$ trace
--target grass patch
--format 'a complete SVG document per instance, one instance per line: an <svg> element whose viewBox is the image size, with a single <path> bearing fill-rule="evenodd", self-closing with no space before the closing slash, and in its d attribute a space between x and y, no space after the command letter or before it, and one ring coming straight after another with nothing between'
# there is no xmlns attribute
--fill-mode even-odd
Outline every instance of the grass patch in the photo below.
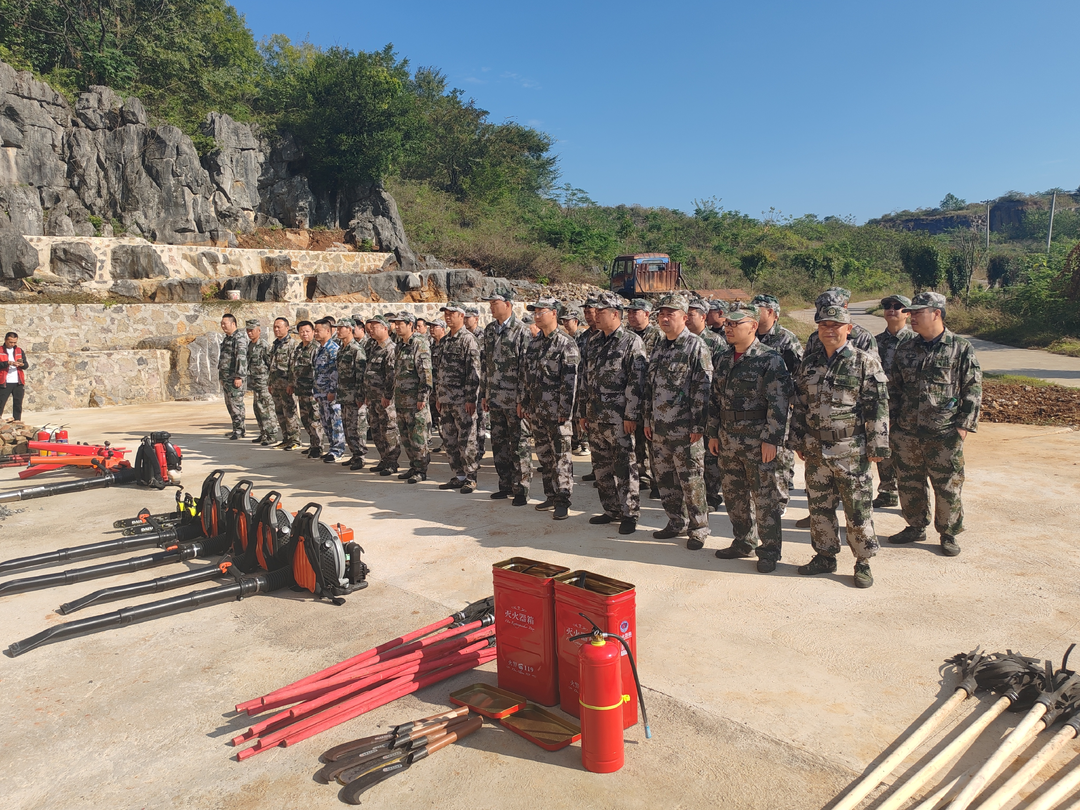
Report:
<svg viewBox="0 0 1080 810"><path fill-rule="evenodd" d="M1064 337L1056 340L1051 343L1046 347L1047 351L1057 354L1073 357L1080 357L1080 339L1072 337Z"/></svg>
<svg viewBox="0 0 1080 810"><path fill-rule="evenodd" d="M816 325L792 318L786 315L781 315L779 320L780 325L792 331L799 339L804 347L810 335L816 332Z"/></svg>
<svg viewBox="0 0 1080 810"><path fill-rule="evenodd" d="M1025 385L1033 387L1051 387L1055 384L1045 380L1028 376L988 372L983 374L984 380L991 381L1007 385Z"/></svg>

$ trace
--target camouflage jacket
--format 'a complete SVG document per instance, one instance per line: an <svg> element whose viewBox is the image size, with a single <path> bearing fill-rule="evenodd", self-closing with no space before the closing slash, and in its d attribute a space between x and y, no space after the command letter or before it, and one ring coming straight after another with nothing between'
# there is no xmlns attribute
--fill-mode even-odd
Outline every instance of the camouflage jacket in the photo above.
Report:
<svg viewBox="0 0 1080 810"><path fill-rule="evenodd" d="M584 418L586 414L585 410L586 402L580 393L586 390L588 383L587 375L588 371L588 361L590 356L596 349L603 337L603 332L598 329L583 328L570 338L578 346L579 358L577 389L578 394L575 399L576 418Z"/></svg>
<svg viewBox="0 0 1080 810"><path fill-rule="evenodd" d="M977 431L982 399L982 374L974 349L966 339L946 330L939 338L929 343L918 337L903 342L897 347L889 377L890 411L896 429L908 433L930 437L958 429Z"/></svg>
<svg viewBox="0 0 1080 810"><path fill-rule="evenodd" d="M758 339L736 361L734 347L729 346L714 365L707 430L709 438L719 438L722 432L733 437L754 439L781 447L785 437L790 403L794 393L793 383L782 356Z"/></svg>
<svg viewBox="0 0 1080 810"><path fill-rule="evenodd" d="M704 329L697 336L706 346L709 353L711 362L714 368L718 359L728 347L726 340L720 337L708 329Z"/></svg>
<svg viewBox="0 0 1080 810"><path fill-rule="evenodd" d="M290 334L282 338L275 339L270 347L268 357L268 369L270 382L283 382L289 385L292 381L292 364L297 344Z"/></svg>
<svg viewBox="0 0 1080 810"><path fill-rule="evenodd" d="M315 374L314 363L315 355L318 349L318 343L313 339L306 347L301 341L297 341L291 363L292 375L292 385L297 396L312 396L315 382Z"/></svg>
<svg viewBox="0 0 1080 810"><path fill-rule="evenodd" d="M877 349L877 344L872 334L866 329L858 324L853 324L853 327L848 337L848 342L860 349L867 352L876 353ZM805 349L805 356L814 351L822 349L822 345L816 331L809 336Z"/></svg>
<svg viewBox="0 0 1080 810"><path fill-rule="evenodd" d="M575 340L560 329L556 329L546 337L542 331L531 339L527 349L525 366L519 398L526 415L530 420L545 424L562 423L573 418L580 363L580 354Z"/></svg>
<svg viewBox="0 0 1080 810"><path fill-rule="evenodd" d="M388 338L384 344L373 341L374 347L367 352L367 360L364 373L363 386L366 402L381 404L382 399L393 399L393 392L394 374L396 363L397 344Z"/></svg>
<svg viewBox="0 0 1080 810"><path fill-rule="evenodd" d="M316 397L325 398L330 394L334 394L336 399L338 380L338 373L337 360L341 345L336 340L328 340L325 344L319 347L316 351L313 363L315 374L315 379L313 387L313 392Z"/></svg>
<svg viewBox="0 0 1080 810"><path fill-rule="evenodd" d="M257 340L248 342L247 353L247 370L249 385L264 387L268 384L270 363L270 345L264 337Z"/></svg>
<svg viewBox="0 0 1080 810"><path fill-rule="evenodd" d="M480 387L480 349L474 337L470 331L463 327L454 334L447 334L442 338L440 352L438 376L435 380L437 399L440 405L465 405L470 403L477 404Z"/></svg>
<svg viewBox="0 0 1080 810"><path fill-rule="evenodd" d="M421 335L415 333L398 349L394 373L394 397L396 405L413 405L427 402L433 389L431 354L427 340Z"/></svg>
<svg viewBox="0 0 1080 810"><path fill-rule="evenodd" d="M221 381L231 381L235 379L247 379L247 337L242 331L238 330L231 335L224 336L220 346L218 365L218 376Z"/></svg>
<svg viewBox="0 0 1080 810"><path fill-rule="evenodd" d="M706 345L686 328L674 341L663 338L658 342L650 359L644 390L643 417L646 426L651 428L655 441L686 442L690 434L705 434L712 373L711 359Z"/></svg>
<svg viewBox="0 0 1080 810"><path fill-rule="evenodd" d="M361 340L354 339L347 344L341 347L337 356L338 379L336 401L345 404L364 403L363 384L367 361L367 356Z"/></svg>
<svg viewBox="0 0 1080 810"><path fill-rule="evenodd" d="M783 359L789 373L795 375L803 355L803 348L798 338L794 333L780 325L778 320L768 332L758 335L758 340L766 346L778 352Z"/></svg>
<svg viewBox="0 0 1080 810"><path fill-rule="evenodd" d="M887 330L875 336L877 344L879 358L887 375L891 375L891 370L896 351L900 344L915 337L915 333L910 328L906 326L894 336Z"/></svg>
<svg viewBox="0 0 1080 810"><path fill-rule="evenodd" d="M651 357L652 352L658 342L663 339L663 334L659 328L654 324L650 324L641 330L630 330L642 340L647 359Z"/></svg>
<svg viewBox="0 0 1080 810"><path fill-rule="evenodd" d="M647 364L642 340L630 330L620 327L607 336L601 331L585 364L589 385L581 387L579 397L585 405L578 410L592 423L603 424L618 424L625 420L636 422L640 420L642 395Z"/></svg>
<svg viewBox="0 0 1080 810"><path fill-rule="evenodd" d="M795 397L790 434L786 445L791 449L805 452L811 448L819 448L823 456L837 457L864 453L872 458L889 456L888 396L885 373L876 354L859 349L848 341L829 358L822 346L806 353L795 376Z"/></svg>
<svg viewBox="0 0 1080 810"><path fill-rule="evenodd" d="M525 355L531 338L529 328L512 314L501 327L494 319L485 329L484 365L479 396L487 401L489 409L512 410L517 406Z"/></svg>

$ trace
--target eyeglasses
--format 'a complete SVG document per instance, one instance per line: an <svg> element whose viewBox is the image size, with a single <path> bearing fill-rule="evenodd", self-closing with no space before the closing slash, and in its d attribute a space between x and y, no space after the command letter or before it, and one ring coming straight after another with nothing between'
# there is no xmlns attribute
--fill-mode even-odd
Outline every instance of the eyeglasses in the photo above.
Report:
<svg viewBox="0 0 1080 810"><path fill-rule="evenodd" d="M886 302L883 306L884 311L900 311L903 309L903 305L898 302Z"/></svg>

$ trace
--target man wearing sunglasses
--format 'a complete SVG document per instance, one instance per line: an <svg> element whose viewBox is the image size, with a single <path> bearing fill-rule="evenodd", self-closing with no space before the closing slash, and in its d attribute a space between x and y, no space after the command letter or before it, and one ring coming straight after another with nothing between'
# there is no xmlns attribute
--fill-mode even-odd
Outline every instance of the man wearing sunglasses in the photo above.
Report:
<svg viewBox="0 0 1080 810"><path fill-rule="evenodd" d="M912 304L909 298L901 295L891 295L882 299L883 316L887 325L885 330L876 336L878 352L885 374L889 375L897 348L900 344L914 337L914 332L908 327L909 313L904 309ZM894 507L899 504L897 492L897 478L892 458L888 457L877 464L879 476L878 493L873 502L874 508Z"/></svg>

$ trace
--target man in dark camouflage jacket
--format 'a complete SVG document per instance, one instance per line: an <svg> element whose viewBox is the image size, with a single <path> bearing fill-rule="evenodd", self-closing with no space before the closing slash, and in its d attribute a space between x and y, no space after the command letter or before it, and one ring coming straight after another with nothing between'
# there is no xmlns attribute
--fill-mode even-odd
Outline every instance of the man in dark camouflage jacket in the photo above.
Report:
<svg viewBox="0 0 1080 810"><path fill-rule="evenodd" d="M228 312L221 319L220 326L225 335L221 344L218 363L218 372L219 380L233 429L227 438L235 440L245 436L245 405L244 400L247 358L247 342L243 333L239 331L235 316Z"/></svg>
<svg viewBox="0 0 1080 810"><path fill-rule="evenodd" d="M946 300L940 293L928 292L917 294L906 309L911 315L912 329L918 336L897 346L889 378L890 408L893 419L892 449L898 478L900 506L909 527L888 539L894 544L925 540L925 528L930 524L929 481L935 493L934 525L939 534L942 553L951 557L961 553L955 537L964 530L961 491L965 476L963 448L966 435L977 430L981 406L981 369L971 343L944 327Z"/></svg>
<svg viewBox="0 0 1080 810"><path fill-rule="evenodd" d="M476 425L480 383L480 349L473 335L465 326L465 308L459 303L453 302L442 308L450 332L441 341L439 373L436 383L437 404L444 441L453 477L438 487L447 490L456 489L466 495L474 492L477 484L478 460Z"/></svg>
<svg viewBox="0 0 1080 810"><path fill-rule="evenodd" d="M396 360L397 345L390 338L389 323L381 314L367 318L367 325L370 329L373 343L367 354L363 387L365 395L372 439L381 460L371 469L386 478L397 472L400 455L400 447L396 416L393 400L393 377Z"/></svg>
<svg viewBox="0 0 1080 810"><path fill-rule="evenodd" d="M325 441L322 431L321 422L314 396L314 386L315 378L314 361L318 346L314 339L314 325L309 321L300 321L297 325L297 330L300 340L294 352L291 366L293 375L290 392L296 394L301 422L309 437L309 448L306 454L311 458L321 458Z"/></svg>
<svg viewBox="0 0 1080 810"><path fill-rule="evenodd" d="M270 348L268 361L269 375L269 390L272 397L277 421L282 433L282 440L277 446L285 450L293 450L299 448L299 435L300 425L298 417L296 400L292 392L292 363L297 345L290 334L289 323L287 319L279 317L274 320L273 329L275 339Z"/></svg>
<svg viewBox="0 0 1080 810"><path fill-rule="evenodd" d="M662 340L663 336L658 327L650 322L650 316L653 310L651 302L646 299L637 298L630 301L626 308L627 328L642 340L647 363L658 341ZM644 432L644 420L638 420L635 436L635 453L641 486L651 488L650 497L659 500L660 494L657 485L651 474L651 444L646 440Z"/></svg>
<svg viewBox="0 0 1080 810"><path fill-rule="evenodd" d="M255 416L260 428L259 435L251 441L268 447L273 441L278 429L273 400L269 391L270 344L261 336L261 324L259 320L249 319L245 324L248 341L247 357L248 387L252 391Z"/></svg>
<svg viewBox="0 0 1080 810"><path fill-rule="evenodd" d="M501 291L487 298L493 319L485 329L484 365L480 393L482 408L489 414L495 467L498 477L498 488L490 497L497 500L513 497L513 504L521 507L527 503L532 472L527 430L517 412L518 392L520 388L526 353L531 337L528 329L513 313L513 294L508 291Z"/></svg>
<svg viewBox="0 0 1080 810"><path fill-rule="evenodd" d="M883 316L887 324L886 329L875 337L882 366L887 376L890 374L897 347L903 342L916 337L908 326L909 314L903 309L911 304L911 300L901 295L893 295L882 299ZM873 503L875 508L893 507L899 504L897 489L897 478L892 455L877 464L879 479L878 494Z"/></svg>
<svg viewBox="0 0 1080 810"><path fill-rule="evenodd" d="M480 309L474 305L466 305L465 327L473 336L480 351L480 368L483 369L485 365L485 352L484 329L479 325ZM476 423L477 445L477 457L478 461L484 457L486 449L486 438L490 433L490 418L487 412L479 409L477 413Z"/></svg>
<svg viewBox="0 0 1080 810"><path fill-rule="evenodd" d="M772 295L762 294L754 297L750 303L757 306L760 313L757 336L758 340L779 353L783 359L790 375L794 375L803 356L803 349L801 343L795 334L778 323L781 310L779 301ZM778 450L779 464L784 476L784 485L789 491L793 487L794 467L794 453L782 444Z"/></svg>
<svg viewBox="0 0 1080 810"><path fill-rule="evenodd" d="M844 288L832 287L823 292L815 301L815 309L819 310L824 307L833 306L840 306L847 310L850 299L850 292ZM872 334L859 324L853 324L848 340L857 348L870 352L876 352L877 348L876 342ZM813 332L808 339L805 351L806 355L820 348L820 340L817 334Z"/></svg>
<svg viewBox="0 0 1080 810"><path fill-rule="evenodd" d="M360 409L364 399L362 384L367 360L361 339L366 336L362 320L346 317L336 323L339 348L337 359L338 380L336 400L340 406L346 447L352 456L341 464L352 470L362 469L365 463L366 446L366 409L363 434L360 430Z"/></svg>
<svg viewBox="0 0 1080 810"><path fill-rule="evenodd" d="M409 460L409 469L397 477L414 485L427 479L427 472L430 461L430 422L428 403L433 391L433 384L430 349L427 340L413 329L415 321L411 313L403 311L394 317L393 325L401 341L397 354L394 378L394 403L400 440Z"/></svg>
<svg viewBox="0 0 1080 810"><path fill-rule="evenodd" d="M689 301L686 327L706 345L713 367L727 348L726 339L707 329L707 316L711 309L710 303L704 299L696 298ZM715 511L723 503L721 475L718 456L706 452L704 460L704 477L707 505Z"/></svg>

